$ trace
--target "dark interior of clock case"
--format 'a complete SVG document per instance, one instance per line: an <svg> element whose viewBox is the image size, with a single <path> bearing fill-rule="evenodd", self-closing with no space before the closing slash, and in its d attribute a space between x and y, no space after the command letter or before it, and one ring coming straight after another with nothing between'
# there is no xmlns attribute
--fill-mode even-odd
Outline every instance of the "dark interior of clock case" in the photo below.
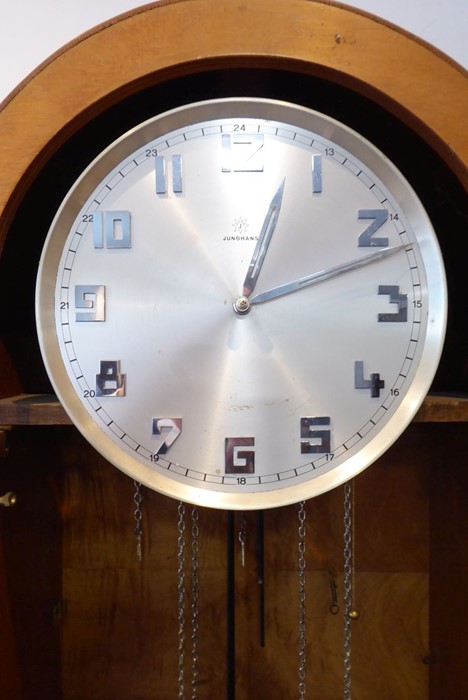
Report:
<svg viewBox="0 0 468 700"><path fill-rule="evenodd" d="M0 291L5 302L0 311L0 325L4 342L16 359L16 367L23 390L34 392L51 391L44 371L36 338L34 311L34 292L37 268L42 247L50 224L62 200L75 180L98 153L127 130L163 111L193 101L229 96L259 96L291 101L323 112L346 123L365 136L396 164L412 185L427 210L438 236L446 267L449 295L449 316L445 347L431 391L447 393L468 392L468 325L466 321L466 262L468 254L466 194L462 186L439 156L416 134L391 114L363 96L325 80L283 71L239 69L227 71L208 72L174 80L136 93L98 116L77 132L49 161L21 203L0 261Z"/></svg>
<svg viewBox="0 0 468 700"><path fill-rule="evenodd" d="M177 503L156 493L144 490L142 563L135 556L133 482L104 461L71 426L29 425L6 431L7 450L3 462L9 488L18 494L18 506L1 512L0 567L3 547L4 572L0 572L0 599L5 594L23 700L132 700L176 697L177 666ZM466 422L448 417L434 422L413 422L386 455L355 479L355 602L360 616L353 624L353 689L360 700L457 700L466 697L467 617L466 509L468 444ZM1 396L51 393L36 338L34 311L35 280L41 249L53 216L73 181L100 151L126 130L162 111L192 101L227 96L260 96L300 103L345 122L375 143L403 171L422 201L437 232L446 267L449 295L449 318L444 352L431 392L462 397L468 393L468 367L466 193L445 163L417 134L373 101L329 81L285 70L232 68L195 74L142 90L95 116L49 159L19 206L0 261L2 365ZM254 698L282 699L297 696L297 506L257 513L246 512L246 565L242 568L237 539L241 515L202 509L200 513L200 668L198 698L228 698ZM343 595L343 488L339 488L307 502L308 681L311 697L332 700L342 696L343 658L343 610L330 614L332 585ZM235 609L228 591L228 550L234 548ZM229 646L234 647L235 679L229 685ZM228 615L235 615L235 640L227 636ZM263 525L263 546L259 554L260 521ZM259 569L264 569L264 584L259 586Z"/></svg>

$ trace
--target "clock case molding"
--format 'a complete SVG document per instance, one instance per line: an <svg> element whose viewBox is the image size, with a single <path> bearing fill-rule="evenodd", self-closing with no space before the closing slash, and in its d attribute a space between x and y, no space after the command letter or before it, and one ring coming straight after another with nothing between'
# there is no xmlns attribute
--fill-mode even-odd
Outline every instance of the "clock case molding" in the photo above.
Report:
<svg viewBox="0 0 468 700"><path fill-rule="evenodd" d="M3 103L0 113L1 168L0 173L0 286L5 307L0 315L0 410L1 488L6 491L18 472L18 488L29 505L41 494L44 509L54 509L44 485L52 470L55 479L62 468L70 470L70 478L61 476L79 499L75 466L65 456L71 428L50 428L68 425L69 420L50 392L35 338L33 310L36 267L49 224L65 192L89 161L119 134L155 113L196 99L245 94L296 101L345 121L370 139L393 159L414 186L434 222L446 264L449 290L449 326L443 357L433 388L437 393L427 398L406 434L393 449L390 461L398 474L408 459L419 467L437 453L431 424L435 424L440 456L451 458L423 471L431 477L427 492L428 587L430 620L427 631L430 698L437 700L449 686L453 700L463 697L468 685L464 659L468 653L465 631L468 576L463 549L467 528L467 512L461 497L466 483L468 400L466 305L466 203L468 147L466 71L418 39L374 17L337 4L304 0L250 0L214 3L210 0L178 0L149 4L98 27L65 46L28 77ZM5 592L5 620L11 624L10 669L11 697L38 698L27 693L28 673L23 674L21 635L18 631L17 590L12 563L19 563L11 548L22 519L10 508L8 524L3 523L4 564L0 536L0 593ZM286 514L270 514L272 531L280 538L278 522L294 528L295 513L283 508ZM60 557L47 568L55 573L45 586L57 590L60 599L63 586ZM49 689L48 700L59 696L60 669L49 669L50 678L41 678ZM381 460L369 469L390 483L390 490L405 499ZM35 460L22 456L38 450L49 455L53 465L41 474ZM362 474L362 501L372 500L371 486L376 479ZM96 459L91 448L79 447L92 477ZM38 545L67 549L66 540L50 542L50 531ZM394 658L395 673L408 673ZM23 684L24 696L13 694ZM411 697L426 697L412 689ZM455 582L447 572L456 571ZM371 520L369 505L363 508ZM442 661L432 663L440 652Z"/></svg>

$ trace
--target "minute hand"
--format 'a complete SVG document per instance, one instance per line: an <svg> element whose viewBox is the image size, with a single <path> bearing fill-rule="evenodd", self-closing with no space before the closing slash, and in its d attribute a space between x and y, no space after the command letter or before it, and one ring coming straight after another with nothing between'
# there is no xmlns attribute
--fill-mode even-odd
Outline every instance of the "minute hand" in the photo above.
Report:
<svg viewBox="0 0 468 700"><path fill-rule="evenodd" d="M368 265L393 255L406 248L409 244L403 244L375 251L359 258L338 265L334 267L319 271L289 283L278 286L254 296L250 298L250 305L259 304L293 292L325 281Z"/></svg>

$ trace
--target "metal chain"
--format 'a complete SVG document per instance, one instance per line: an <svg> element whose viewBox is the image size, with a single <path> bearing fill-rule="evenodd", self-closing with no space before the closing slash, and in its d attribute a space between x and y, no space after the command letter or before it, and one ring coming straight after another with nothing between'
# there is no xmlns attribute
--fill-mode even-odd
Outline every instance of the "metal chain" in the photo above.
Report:
<svg viewBox="0 0 468 700"><path fill-rule="evenodd" d="M191 654L192 670L191 685L191 700L197 700L198 694L199 654L198 646L199 640L199 538L198 509L194 506L191 513L192 523L191 562Z"/></svg>
<svg viewBox="0 0 468 700"><path fill-rule="evenodd" d="M133 499L135 506L134 515L135 525L134 532L136 539L136 554L139 561L142 561L142 511L141 507L143 500L143 496L141 490L141 483L134 481L135 491Z"/></svg>
<svg viewBox="0 0 468 700"><path fill-rule="evenodd" d="M351 700L352 696L352 678L351 674L352 668L351 658L352 646L352 619L356 614L353 610L353 487L352 482L344 483L344 579L343 583L344 589L344 640L343 644L344 648L344 700Z"/></svg>
<svg viewBox="0 0 468 700"><path fill-rule="evenodd" d="M178 563L177 576L178 582L177 586L178 596L178 700L184 700L185 696L184 675L185 632L185 504L179 501L178 510L178 538L177 542L178 552Z"/></svg>
<svg viewBox="0 0 468 700"><path fill-rule="evenodd" d="M305 505L305 501L301 501L299 505L298 517L299 521L298 536L298 588L299 606L298 629L298 696L299 700L305 700L306 694L306 623L306 529L305 522L306 516Z"/></svg>

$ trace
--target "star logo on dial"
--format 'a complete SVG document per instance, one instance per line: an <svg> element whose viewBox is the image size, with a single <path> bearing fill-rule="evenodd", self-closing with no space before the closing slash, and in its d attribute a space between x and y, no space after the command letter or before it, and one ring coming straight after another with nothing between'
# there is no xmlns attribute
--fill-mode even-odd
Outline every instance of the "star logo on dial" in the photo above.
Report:
<svg viewBox="0 0 468 700"><path fill-rule="evenodd" d="M236 234L246 234L249 226L247 219L240 217L235 219L232 225L233 229Z"/></svg>

